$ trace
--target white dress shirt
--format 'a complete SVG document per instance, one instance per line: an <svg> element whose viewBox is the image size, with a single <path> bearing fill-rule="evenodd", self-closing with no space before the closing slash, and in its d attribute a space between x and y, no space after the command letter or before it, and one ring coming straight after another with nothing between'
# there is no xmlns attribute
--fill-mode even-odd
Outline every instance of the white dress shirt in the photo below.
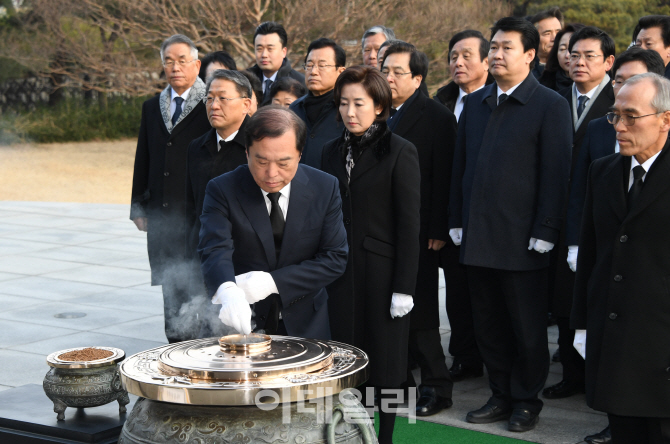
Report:
<svg viewBox="0 0 670 444"><path fill-rule="evenodd" d="M642 177L643 182L644 182L649 171L652 165L660 153L660 151L648 159L642 164L641 164L645 171L645 173ZM631 166L629 174L629 184L628 189L630 190L634 182L633 168L640 165L635 156L631 156Z"/></svg>
<svg viewBox="0 0 670 444"><path fill-rule="evenodd" d="M173 116L175 111L176 111L176 103L174 99L177 97L181 97L184 101L182 104L182 110L183 112L185 102L187 101L191 88L188 88L185 92L180 95L175 92L171 87L171 89L170 115L171 117Z"/></svg>
<svg viewBox="0 0 670 444"><path fill-rule="evenodd" d="M269 80L270 80L274 83L277 77L278 71L277 71L270 77L269 78L264 75L263 76L262 88L264 95L265 93L266 85L266 81Z"/></svg>
<svg viewBox="0 0 670 444"><path fill-rule="evenodd" d="M465 98L469 93L465 92L463 89L459 88L459 94L455 104L454 113L455 116L457 121L458 122L464 106L464 102ZM475 92L481 89L486 85L484 84L472 92Z"/></svg>
<svg viewBox="0 0 670 444"><path fill-rule="evenodd" d="M217 147L217 151L220 151L221 146L220 145L220 141L223 140L224 142L228 142L233 140L237 134L238 134L239 130L237 130L225 139L223 139L216 131Z"/></svg>
<svg viewBox="0 0 670 444"><path fill-rule="evenodd" d="M291 182L279 191L280 195L278 202L279 206L282 211L285 220L286 220L289 202L290 196ZM269 193L261 189L264 197L268 213L269 215L271 211L271 201L267 196Z"/></svg>

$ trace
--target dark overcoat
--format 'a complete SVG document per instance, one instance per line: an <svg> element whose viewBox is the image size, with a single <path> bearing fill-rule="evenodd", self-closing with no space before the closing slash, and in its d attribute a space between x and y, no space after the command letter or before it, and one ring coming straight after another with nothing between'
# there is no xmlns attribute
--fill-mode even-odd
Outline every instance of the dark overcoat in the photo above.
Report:
<svg viewBox="0 0 670 444"><path fill-rule="evenodd" d="M324 147L322 170L338 178L343 202L343 212L349 247L349 260L345 274L329 287L329 306L333 339L360 347L369 355L371 367L370 385L396 388L405 381L406 376L410 315L392 319L390 312L392 293L413 295L416 285L419 254L420 171L417 150L412 144L387 130L374 146L364 149L348 181L343 154L344 136L330 142Z"/></svg>
<svg viewBox="0 0 670 444"><path fill-rule="evenodd" d="M288 335L309 338L330 339L330 335L326 286L342 275L346 267L348 250L346 234L342 219L341 202L337 180L322 172L300 164L292 181L281 250L277 259L271 224L263 192L255 182L246 164L235 170L211 180L207 186L201 221L199 252L208 295L212 296L223 282L235 282L235 276L252 271L270 272L279 292L282 315ZM254 320L258 328L264 328L271 303L269 297L253 304Z"/></svg>
<svg viewBox="0 0 670 444"><path fill-rule="evenodd" d="M670 215L670 142L665 147L648 172L641 193L629 211L627 201L631 158L615 154L596 160L590 169L581 231L571 327L587 330L586 349L586 384L588 405L594 409L623 416L670 418L670 308L670 233L668 226Z"/></svg>
<svg viewBox="0 0 670 444"><path fill-rule="evenodd" d="M497 106L497 84L493 83L469 95L460 118L452 176L449 207L449 227L463 229L460 261L464 264L505 270L523 271L540 269L549 266L549 256L528 250L530 237L557 243L567 194L572 138L570 111L566 100L555 92L543 86L530 73L502 105Z"/></svg>
<svg viewBox="0 0 670 444"><path fill-rule="evenodd" d="M195 100L198 95L204 96L204 83L198 78L183 106L183 112L173 129L168 116L169 112L170 91L169 86L163 93L144 102L135 160L132 190L130 218L148 217L147 245L152 277L152 285L159 285L165 282L163 278L171 275L172 266L181 266L185 251L184 237L187 230L185 213L187 156L189 142L207 132L211 127L206 115L205 105L199 100Z"/></svg>
<svg viewBox="0 0 670 444"><path fill-rule="evenodd" d="M309 122L304 104L304 99L308 96L304 96L290 104L289 108L297 114L305 123L307 127L307 136L300 162L318 169L321 168L322 158L322 152L325 144L329 141L339 137L342 133L344 129L344 124L340 121L336 120L338 109L332 100L324 105L319 116L313 125Z"/></svg>
<svg viewBox="0 0 670 444"><path fill-rule="evenodd" d="M563 211L565 217L558 243L552 252L552 265L550 276L551 311L553 315L565 318L569 317L573 294L575 273L570 269L566 260L569 246L574 244L567 243L568 201ZM614 95L611 82L608 82L595 99L592 105L577 128L575 128L573 119L573 131L572 160L570 176L570 184L568 188L568 195L570 195L576 164L579 158L588 127L589 122L605 116L614 102ZM573 106L572 98L574 93L574 86L558 92L565 97L572 109L573 116L576 116L576 110Z"/></svg>
<svg viewBox="0 0 670 444"><path fill-rule="evenodd" d="M282 65L277 72L276 80L285 77L290 77L298 81L304 85L305 83L305 79L304 74L301 73L292 68L291 64L288 59L284 58ZM264 80L264 76L262 70L257 64L248 69L250 72L254 73L262 84ZM262 106L270 104L272 99L269 95L265 94L261 101L260 106Z"/></svg>
<svg viewBox="0 0 670 444"><path fill-rule="evenodd" d="M446 108L423 94L418 94L405 111L393 132L414 145L418 153L421 177L420 192L421 196L419 247L419 265L416 290L413 294L414 298L414 306L412 310L411 329L430 329L439 328L440 323L439 314L438 282L439 252L427 248L429 238L451 242L448 232L447 216L450 180L457 129L457 124L454 114Z"/></svg>
<svg viewBox="0 0 670 444"><path fill-rule="evenodd" d="M460 92L460 88L455 82L451 81L451 82L437 90L436 94L433 98L453 112L455 109L456 101L458 98ZM488 85L495 81L489 72L485 84Z"/></svg>
<svg viewBox="0 0 670 444"><path fill-rule="evenodd" d="M613 125L608 122L606 116L590 121L587 129L572 176L566 225L566 245L578 245L584 203L588 178L588 173L591 163L598 159L615 153L616 139L616 132Z"/></svg>

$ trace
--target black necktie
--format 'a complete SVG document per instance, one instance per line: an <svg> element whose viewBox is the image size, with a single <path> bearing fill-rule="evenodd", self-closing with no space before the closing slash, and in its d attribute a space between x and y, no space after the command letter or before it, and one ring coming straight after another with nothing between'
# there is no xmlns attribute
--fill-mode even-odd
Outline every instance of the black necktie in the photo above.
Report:
<svg viewBox="0 0 670 444"><path fill-rule="evenodd" d="M268 79L264 81L265 85L264 97L263 101L265 102L270 96L270 92L273 81L269 79Z"/></svg>
<svg viewBox="0 0 670 444"><path fill-rule="evenodd" d="M270 220L275 244L276 256L278 259L281 249L281 247L285 222L283 213L278 203L280 195L279 191L274 193L268 193L268 197L271 202Z"/></svg>
<svg viewBox="0 0 670 444"><path fill-rule="evenodd" d="M498 106L500 106L508 97L509 96L505 93L503 93L499 95L498 100Z"/></svg>
<svg viewBox="0 0 670 444"><path fill-rule="evenodd" d="M182 112L182 108L181 106L184 100L184 99L180 97L176 97L174 100L176 104L175 112L174 113L171 120L172 122L173 127L174 127L180 116Z"/></svg>
<svg viewBox="0 0 670 444"><path fill-rule="evenodd" d="M392 117L397 113L397 109L395 108L391 108L390 113L390 117Z"/></svg>
<svg viewBox="0 0 670 444"><path fill-rule="evenodd" d="M644 183L642 179L646 171L641 165L638 165L633 168L633 173L634 179L633 184L630 189L628 193L628 209L630 210L634 202L638 197L642 189Z"/></svg>
<svg viewBox="0 0 670 444"><path fill-rule="evenodd" d="M577 112L578 118L580 118L585 108L586 104L586 103L589 99L586 95L582 95L578 97L578 101Z"/></svg>
<svg viewBox="0 0 670 444"><path fill-rule="evenodd" d="M229 142L226 141L222 139L219 142L219 152L224 151Z"/></svg>
<svg viewBox="0 0 670 444"><path fill-rule="evenodd" d="M285 223L283 213L278 203L279 198L281 194L278 192L273 193L268 193L268 197L271 202L270 218L273 234L277 260L279 257ZM279 295L274 294L270 296L270 308L267 316L267 320L264 327L266 334L276 334L278 329L280 308L279 299Z"/></svg>

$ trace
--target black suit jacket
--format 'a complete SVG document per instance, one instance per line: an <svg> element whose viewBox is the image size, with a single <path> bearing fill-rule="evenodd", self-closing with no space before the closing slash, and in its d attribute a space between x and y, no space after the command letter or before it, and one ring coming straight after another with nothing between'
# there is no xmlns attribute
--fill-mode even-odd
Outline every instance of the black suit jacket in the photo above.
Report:
<svg viewBox="0 0 670 444"><path fill-rule="evenodd" d="M553 243L557 242L562 221L562 209L566 203L572 138L570 110L565 99L552 90L540 85L531 73L505 101L497 107L497 84L493 83L469 95L459 120L458 135L453 167L449 206L449 227L463 229L460 261L465 264L498 269L519 271L540 269L549 265L548 255L527 250L530 238L541 239Z"/></svg>
<svg viewBox="0 0 670 444"><path fill-rule="evenodd" d="M165 268L175 264L175 260L181 261L185 253L184 234L187 230L185 213L187 148L191 141L211 129L206 113L205 106L201 101L178 123L171 133L167 130L160 109L160 94L144 102L142 109L142 117L135 159L132 190L130 218L148 217L149 223L147 237L148 251L151 268L153 285L162 284Z"/></svg>
<svg viewBox="0 0 670 444"><path fill-rule="evenodd" d="M670 214L670 142L665 147L648 172L641 193L630 210L626 207L631 158L615 154L596 160L590 168L581 232L571 324L573 329L587 329L586 358L587 404L594 409L625 416L670 418L670 287L670 232L667 228Z"/></svg>
<svg viewBox="0 0 670 444"><path fill-rule="evenodd" d="M344 273L348 252L346 233L342 220L341 202L337 180L331 176L300 164L292 182L281 251L277 260L270 220L264 196L245 164L233 171L213 179L207 186L202 215L199 247L202 269L209 295L213 295L222 283L236 280L234 276L251 271L265 271L271 274L279 291L282 315L288 334L292 336L326 339L330 338L327 303L328 296L325 287ZM254 304L255 320L258 328L263 328L270 308L270 297Z"/></svg>
<svg viewBox="0 0 670 444"><path fill-rule="evenodd" d="M303 74L293 69L289 61L285 58L282 63L282 65L278 71L276 79L279 79L285 77L290 77L299 81L303 86L305 82L305 78ZM257 64L248 69L250 72L254 73L262 84L264 80L264 76L262 70ZM260 106L263 106L271 103L271 97L267 94L264 93L264 96L261 101Z"/></svg>
<svg viewBox="0 0 670 444"><path fill-rule="evenodd" d="M569 198L566 226L566 245L578 245L580 228L586 191L589 168L592 162L599 158L614 154L616 142L616 132L613 125L608 122L606 116L590 121L577 159L573 173Z"/></svg>

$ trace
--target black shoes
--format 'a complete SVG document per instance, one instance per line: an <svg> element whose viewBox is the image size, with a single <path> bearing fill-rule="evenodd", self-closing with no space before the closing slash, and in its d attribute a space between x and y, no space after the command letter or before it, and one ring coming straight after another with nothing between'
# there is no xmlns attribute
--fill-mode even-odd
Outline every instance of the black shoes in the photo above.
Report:
<svg viewBox="0 0 670 444"><path fill-rule="evenodd" d="M422 386L420 389L420 397L416 406L416 416L430 416L438 413L444 409L450 408L453 404L452 399L444 397L438 395L435 387L427 386Z"/></svg>
<svg viewBox="0 0 670 444"><path fill-rule="evenodd" d="M483 376L483 365L481 364L478 366L465 366L460 363L454 363L449 371L452 381L460 381L465 379L481 377Z"/></svg>
<svg viewBox="0 0 670 444"><path fill-rule="evenodd" d="M518 432L525 432L534 429L536 424L539 422L539 414L537 414L525 409L514 409L511 416L509 420L508 429L509 431Z"/></svg>
<svg viewBox="0 0 670 444"><path fill-rule="evenodd" d="M508 419L512 415L512 410L508 408L506 409L488 403L479 409L469 412L466 417L466 422L477 424L486 424Z"/></svg>
<svg viewBox="0 0 670 444"><path fill-rule="evenodd" d="M607 444L612 442L610 427L609 426L597 434L586 436L584 439L584 441L590 444Z"/></svg>
<svg viewBox="0 0 670 444"><path fill-rule="evenodd" d="M544 389L542 393L544 398L551 399L556 399L565 398L581 393L585 393L584 383L575 383L562 380L562 381L554 385L548 387Z"/></svg>

